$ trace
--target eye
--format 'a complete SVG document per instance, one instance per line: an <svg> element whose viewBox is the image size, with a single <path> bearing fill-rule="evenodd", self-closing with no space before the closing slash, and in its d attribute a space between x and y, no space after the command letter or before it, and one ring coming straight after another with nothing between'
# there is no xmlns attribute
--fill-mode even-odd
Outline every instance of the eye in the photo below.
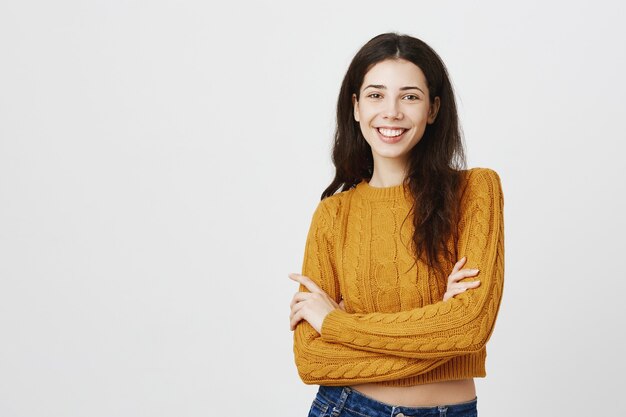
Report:
<svg viewBox="0 0 626 417"><path fill-rule="evenodd" d="M413 97L412 101L415 100L419 100L419 97L415 95L409 95L405 96L405 98L409 97Z"/></svg>
<svg viewBox="0 0 626 417"><path fill-rule="evenodd" d="M373 93L369 95L368 96L368 97L375 98L380 98L378 97L372 97L375 96L380 96L380 94L378 93Z"/></svg>

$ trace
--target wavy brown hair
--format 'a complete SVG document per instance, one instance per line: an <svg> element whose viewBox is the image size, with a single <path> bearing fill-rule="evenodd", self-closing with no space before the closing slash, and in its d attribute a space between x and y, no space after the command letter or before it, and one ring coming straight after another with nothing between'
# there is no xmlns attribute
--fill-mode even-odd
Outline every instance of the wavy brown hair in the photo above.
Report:
<svg viewBox="0 0 626 417"><path fill-rule="evenodd" d="M354 187L363 179L370 180L374 169L372 151L362 134L359 123L354 119L352 93L356 94L358 100L365 75L375 64L388 59L402 59L412 62L422 70L427 81L430 103L436 96L440 97L440 107L434 122L427 125L423 136L410 152L408 173L404 181L414 199L412 210L415 229L412 241L414 253L436 271L445 281L450 271L446 272L441 262L441 255L454 265L457 256L447 244L449 238L455 234L459 213L459 196L462 178L459 171L467 168L461 128L459 122L453 90L446 67L437 53L423 41L414 37L391 32L379 35L371 39L357 52L349 66L342 83L337 103L336 123L332 160L336 170L334 179L321 195L322 200L339 190L344 191Z"/></svg>

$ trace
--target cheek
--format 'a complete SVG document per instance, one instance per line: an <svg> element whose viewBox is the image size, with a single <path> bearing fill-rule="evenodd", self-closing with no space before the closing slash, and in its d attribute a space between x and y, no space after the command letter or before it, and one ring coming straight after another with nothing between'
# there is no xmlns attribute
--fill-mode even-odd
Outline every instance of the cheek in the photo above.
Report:
<svg viewBox="0 0 626 417"><path fill-rule="evenodd" d="M361 123L370 123L373 117L375 117L376 113L370 108L365 107L361 107L359 110L360 119Z"/></svg>
<svg viewBox="0 0 626 417"><path fill-rule="evenodd" d="M413 119L415 125L420 126L426 125L428 120L428 112L426 111L419 111L421 112L417 112L412 115L412 121Z"/></svg>
<svg viewBox="0 0 626 417"><path fill-rule="evenodd" d="M361 113L360 116L359 126L361 131L364 136L371 135L372 126L374 119L371 115Z"/></svg>
<svg viewBox="0 0 626 417"><path fill-rule="evenodd" d="M362 119L361 118L360 126L360 130L362 135L369 141L369 138L372 134L370 127L367 121L365 121Z"/></svg>

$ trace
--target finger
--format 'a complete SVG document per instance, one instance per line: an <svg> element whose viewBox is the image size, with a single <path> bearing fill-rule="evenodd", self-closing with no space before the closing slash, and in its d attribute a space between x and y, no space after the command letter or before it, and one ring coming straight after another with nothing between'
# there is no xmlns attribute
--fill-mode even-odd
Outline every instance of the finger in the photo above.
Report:
<svg viewBox="0 0 626 417"><path fill-rule="evenodd" d="M299 311L301 307L298 306L300 305L295 305L290 311L290 320L293 319L294 315Z"/></svg>
<svg viewBox="0 0 626 417"><path fill-rule="evenodd" d="M451 295L452 296L462 293L466 291L466 288L462 287L458 287L456 288L452 288L449 292Z"/></svg>
<svg viewBox="0 0 626 417"><path fill-rule="evenodd" d="M299 282L305 286L310 292L322 292L322 291L312 279L304 275L294 273L290 273L289 276L292 280Z"/></svg>
<svg viewBox="0 0 626 417"><path fill-rule="evenodd" d="M466 270L461 270L463 271L458 271L455 273L450 275L448 285L451 285L462 279L466 278L465 271Z"/></svg>
<svg viewBox="0 0 626 417"><path fill-rule="evenodd" d="M450 296L453 297L457 295L465 292L467 290L465 289L455 289L450 292Z"/></svg>
<svg viewBox="0 0 626 417"><path fill-rule="evenodd" d="M295 313L292 311L289 318L290 322L290 327L292 330L295 328L295 324L298 322L295 319Z"/></svg>
<svg viewBox="0 0 626 417"><path fill-rule="evenodd" d="M305 304L300 302L295 304L291 307L291 311L290 315L292 315L292 316L301 309L305 306Z"/></svg>
<svg viewBox="0 0 626 417"><path fill-rule="evenodd" d="M456 295L466 291L466 289L465 288L461 288L455 287L456 288L452 288L445 293L443 299L445 301L455 296Z"/></svg>
<svg viewBox="0 0 626 417"><path fill-rule="evenodd" d="M464 284L462 283L457 283L453 285L455 286L450 287L450 290L464 289L466 288Z"/></svg>
<svg viewBox="0 0 626 417"><path fill-rule="evenodd" d="M299 312L293 316L290 321L290 327L293 331L295 328L297 323L301 320L302 320L302 314Z"/></svg>
<svg viewBox="0 0 626 417"><path fill-rule="evenodd" d="M450 278L459 271L465 262L466 261L466 257L462 257L459 261L456 262L451 273L448 278L448 282L450 282Z"/></svg>
<svg viewBox="0 0 626 417"><path fill-rule="evenodd" d="M309 299L312 295L311 293L299 292L297 292L293 297L291 303L290 302L290 306L292 309L294 305L301 301L303 301Z"/></svg>
<svg viewBox="0 0 626 417"><path fill-rule="evenodd" d="M463 257L457 261L453 269L453 271L456 270L456 271L460 270L465 263L466 262L466 258L465 256Z"/></svg>
<svg viewBox="0 0 626 417"><path fill-rule="evenodd" d="M479 273L479 269L464 269L462 270L457 272L449 277L449 282L447 283L451 284L461 280L462 279L475 276Z"/></svg>
<svg viewBox="0 0 626 417"><path fill-rule="evenodd" d="M290 314L290 318L294 318L298 313L300 316L304 315L304 308L306 307L306 303L302 302L299 302L294 305L291 309Z"/></svg>
<svg viewBox="0 0 626 417"><path fill-rule="evenodd" d="M477 287L481 284L480 283L479 281L472 281L474 282L460 283L457 284L453 287L449 287L448 291L455 292L462 292L468 289L472 289Z"/></svg>
<svg viewBox="0 0 626 417"><path fill-rule="evenodd" d="M469 277L477 275L480 270L477 268L473 268L475 269L465 269L461 271L460 272L464 274L465 277Z"/></svg>

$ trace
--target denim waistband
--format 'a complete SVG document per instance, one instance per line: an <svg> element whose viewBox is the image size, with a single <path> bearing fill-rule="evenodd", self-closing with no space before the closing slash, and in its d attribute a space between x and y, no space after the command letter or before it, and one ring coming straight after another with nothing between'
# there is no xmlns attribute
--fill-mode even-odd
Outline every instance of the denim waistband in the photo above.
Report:
<svg viewBox="0 0 626 417"><path fill-rule="evenodd" d="M374 412L378 415L393 417L405 415L406 416L420 416L453 414L466 412L470 412L477 409L477 396L472 400L459 403L447 404L443 404L435 406L422 406L418 407L398 406L378 401L348 386L327 386L321 385L318 390L318 394L322 399L327 401L338 413L345 407L355 411L369 411Z"/></svg>

